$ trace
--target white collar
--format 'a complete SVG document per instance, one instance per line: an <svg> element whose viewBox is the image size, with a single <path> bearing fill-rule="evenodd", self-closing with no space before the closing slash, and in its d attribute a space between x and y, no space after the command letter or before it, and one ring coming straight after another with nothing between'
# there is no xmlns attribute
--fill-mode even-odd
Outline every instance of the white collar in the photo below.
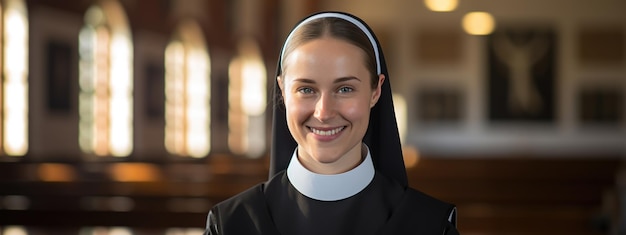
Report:
<svg viewBox="0 0 626 235"><path fill-rule="evenodd" d="M374 178L375 171L369 150L366 145L367 150L367 154L363 162L353 169L343 173L330 175L319 174L310 171L302 165L297 156L297 148L294 153L287 169L287 176L294 188L304 195L310 198L322 201L335 201L345 199L358 193L364 189Z"/></svg>

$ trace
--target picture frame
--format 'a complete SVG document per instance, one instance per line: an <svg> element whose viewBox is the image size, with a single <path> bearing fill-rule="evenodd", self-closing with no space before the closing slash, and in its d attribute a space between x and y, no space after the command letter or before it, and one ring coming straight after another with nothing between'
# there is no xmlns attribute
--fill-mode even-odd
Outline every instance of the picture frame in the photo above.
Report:
<svg viewBox="0 0 626 235"><path fill-rule="evenodd" d="M556 41L556 33L551 27L529 27L503 27L487 37L487 87L488 93L487 97L488 117L491 122L511 122L552 123L555 118L555 105Z"/></svg>

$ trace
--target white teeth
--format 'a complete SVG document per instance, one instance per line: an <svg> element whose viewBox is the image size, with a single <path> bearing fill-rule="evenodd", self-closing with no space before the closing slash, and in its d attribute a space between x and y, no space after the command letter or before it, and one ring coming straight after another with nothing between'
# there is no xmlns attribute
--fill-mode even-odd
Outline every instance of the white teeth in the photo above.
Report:
<svg viewBox="0 0 626 235"><path fill-rule="evenodd" d="M335 129L325 131L314 129L316 128L310 128L313 133L319 135L326 136L333 135L341 131L344 127L340 127Z"/></svg>

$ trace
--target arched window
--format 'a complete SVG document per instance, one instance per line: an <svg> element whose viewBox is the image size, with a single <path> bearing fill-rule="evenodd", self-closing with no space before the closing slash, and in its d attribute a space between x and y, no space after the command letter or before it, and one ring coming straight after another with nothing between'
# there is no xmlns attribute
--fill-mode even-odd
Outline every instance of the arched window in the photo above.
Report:
<svg viewBox="0 0 626 235"><path fill-rule="evenodd" d="M166 48L165 57L166 82L165 87L166 102L165 107L165 119L166 123L165 136L165 146L169 153L180 156L188 156L198 158L204 157L210 152L210 61L201 28L196 22L189 20L181 22L174 36Z"/></svg>
<svg viewBox="0 0 626 235"><path fill-rule="evenodd" d="M229 111L228 115L229 129L228 143L231 151L236 154L245 155L252 158L260 157L266 150L265 120L266 98L266 69L261 54L260 49L255 41L251 39L243 39L238 45L237 57L232 60L229 66Z"/></svg>
<svg viewBox="0 0 626 235"><path fill-rule="evenodd" d="M28 82L27 78L28 74L28 20L26 8L23 0L6 0L4 6L0 5L0 30L1 34L0 47L0 70L2 74L0 81L0 155L23 156L28 150Z"/></svg>
<svg viewBox="0 0 626 235"><path fill-rule="evenodd" d="M79 143L82 150L87 153L99 156L127 156L131 153L133 146L132 104L133 100L133 60L131 36L125 14L119 2L112 0L105 0L89 8L85 15L85 24L81 30L79 37L80 69L79 120Z"/></svg>

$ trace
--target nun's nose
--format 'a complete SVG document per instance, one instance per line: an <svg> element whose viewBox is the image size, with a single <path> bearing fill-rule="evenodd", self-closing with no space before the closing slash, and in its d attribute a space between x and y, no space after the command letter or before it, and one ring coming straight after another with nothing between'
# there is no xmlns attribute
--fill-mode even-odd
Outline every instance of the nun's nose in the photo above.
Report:
<svg viewBox="0 0 626 235"><path fill-rule="evenodd" d="M323 122L332 118L336 115L336 103L335 98L331 95L326 94L322 94L319 99L318 99L316 104L314 113L314 117L320 121Z"/></svg>

